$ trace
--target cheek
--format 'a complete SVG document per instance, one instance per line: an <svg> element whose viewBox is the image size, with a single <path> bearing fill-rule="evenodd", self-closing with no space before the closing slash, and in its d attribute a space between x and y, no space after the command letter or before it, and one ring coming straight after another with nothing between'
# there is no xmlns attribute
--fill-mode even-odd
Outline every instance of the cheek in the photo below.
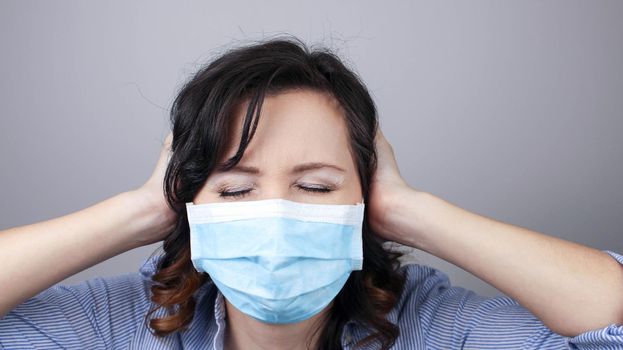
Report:
<svg viewBox="0 0 623 350"><path fill-rule="evenodd" d="M204 185L197 193L195 196L194 202L197 203L205 203L214 202L219 198L219 194L207 186Z"/></svg>
<svg viewBox="0 0 623 350"><path fill-rule="evenodd" d="M343 189L340 194L341 198L346 203L350 203L354 204L361 201L362 197L362 192L360 183L357 177L353 179L349 179L349 181L345 182Z"/></svg>

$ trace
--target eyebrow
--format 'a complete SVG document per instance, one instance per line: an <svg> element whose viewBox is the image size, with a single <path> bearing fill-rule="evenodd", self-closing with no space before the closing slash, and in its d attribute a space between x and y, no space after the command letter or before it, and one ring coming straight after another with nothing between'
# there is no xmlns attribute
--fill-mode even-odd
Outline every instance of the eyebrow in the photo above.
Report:
<svg viewBox="0 0 623 350"><path fill-rule="evenodd" d="M346 172L344 169L336 165L320 162L310 162L306 163L303 163L296 166L291 170L291 174L298 174L307 171L319 169L324 168L331 168L337 170L341 172ZM256 167L246 166L238 164L228 171L216 171L221 173L230 172L235 172L252 174L257 175L262 172Z"/></svg>

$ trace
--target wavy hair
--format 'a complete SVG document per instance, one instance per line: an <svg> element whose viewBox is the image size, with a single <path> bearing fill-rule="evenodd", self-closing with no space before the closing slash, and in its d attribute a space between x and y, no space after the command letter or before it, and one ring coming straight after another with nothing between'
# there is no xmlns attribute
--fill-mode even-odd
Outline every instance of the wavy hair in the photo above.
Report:
<svg viewBox="0 0 623 350"><path fill-rule="evenodd" d="M167 309L167 317L149 319L149 326L158 337L186 329L194 316L196 302L193 293L210 280L209 274L196 271L190 259L189 228L184 203L192 201L216 166L220 155L226 145L234 108L242 101L249 100L238 150L223 166L223 170L229 169L239 162L257 127L262 103L265 97L294 89L308 89L327 94L338 101L342 109L349 134L349 148L355 159L364 201L368 200L370 182L377 165L374 137L378 126L376 107L368 91L355 72L345 66L336 54L324 47L310 49L296 37L283 36L230 49L201 69L183 85L173 102L170 116L173 136L172 153L165 175L164 190L168 205L178 213L178 223L163 243L164 254L157 264L156 271L152 277L151 300L155 304L145 317L160 308ZM353 271L342 289L337 295L324 323L317 328L319 349L341 349L341 335L344 325L351 319L358 321L372 332L355 345L362 346L378 341L383 349L391 348L399 334L399 328L385 318L399 300L405 280L398 270L401 253L384 249L381 239L369 228L366 211L363 226L363 270Z"/></svg>

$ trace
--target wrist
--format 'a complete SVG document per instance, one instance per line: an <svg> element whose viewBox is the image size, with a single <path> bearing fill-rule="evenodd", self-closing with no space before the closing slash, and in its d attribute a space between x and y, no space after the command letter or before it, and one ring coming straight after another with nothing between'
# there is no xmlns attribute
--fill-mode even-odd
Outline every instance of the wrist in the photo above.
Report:
<svg viewBox="0 0 623 350"><path fill-rule="evenodd" d="M426 212L431 206L434 200L434 196L427 192L409 187L395 194L391 207L386 211L386 219L388 230L392 232L393 240L401 244L409 246L418 249L428 251L426 234L429 230L427 228Z"/></svg>
<svg viewBox="0 0 623 350"><path fill-rule="evenodd" d="M138 189L124 192L119 195L125 206L132 214L132 221L129 232L131 233L131 244L134 248L158 242L163 239L174 229L176 222L176 213L168 207L164 201L158 201L145 194L142 190Z"/></svg>

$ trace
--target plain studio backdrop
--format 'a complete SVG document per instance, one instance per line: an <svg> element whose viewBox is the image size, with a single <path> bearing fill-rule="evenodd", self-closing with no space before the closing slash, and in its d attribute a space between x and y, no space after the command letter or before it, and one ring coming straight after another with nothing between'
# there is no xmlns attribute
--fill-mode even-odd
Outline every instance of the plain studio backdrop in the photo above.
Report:
<svg viewBox="0 0 623 350"><path fill-rule="evenodd" d="M394 1L264 1L99 1L4 1L0 1L0 103L2 110L0 129L1 187L0 230L66 215L143 184L151 174L168 130L168 111L178 89L198 68L230 47L283 34L295 35L308 43L333 48L362 78L376 102L383 131L394 148L401 172L410 185L434 194L474 213L600 249L623 252L623 20L623 1ZM68 285L91 278L138 271L141 264L161 244L155 244L123 253L60 282ZM459 268L422 251L414 250L410 259L440 269L450 276L452 283L491 297L502 293ZM42 263L41 274L55 267Z"/></svg>

